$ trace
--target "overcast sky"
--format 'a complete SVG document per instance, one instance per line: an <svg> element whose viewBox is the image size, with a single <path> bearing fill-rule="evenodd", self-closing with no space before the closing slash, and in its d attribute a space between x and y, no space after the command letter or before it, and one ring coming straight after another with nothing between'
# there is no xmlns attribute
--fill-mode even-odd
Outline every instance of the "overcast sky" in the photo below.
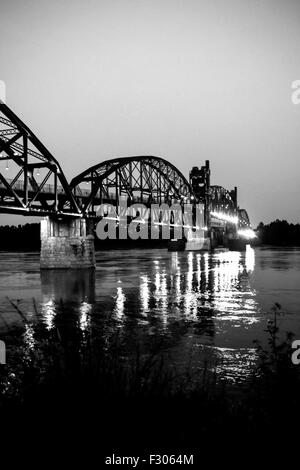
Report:
<svg viewBox="0 0 300 470"><path fill-rule="evenodd" d="M253 0L89 0L80 1L0 0L0 79L5 81L7 89L7 103L36 134L60 162L68 179L90 166L109 158L144 154L161 156L173 163L187 176L192 166L204 164L205 159L211 160L212 182L230 188L238 186L240 206L247 208L254 226L260 221L268 222L277 218L284 218L292 222L300 222L300 107L291 103L291 83L300 77L300 1L278 0L263 1ZM0 224L18 220L6 215L0 215Z"/></svg>

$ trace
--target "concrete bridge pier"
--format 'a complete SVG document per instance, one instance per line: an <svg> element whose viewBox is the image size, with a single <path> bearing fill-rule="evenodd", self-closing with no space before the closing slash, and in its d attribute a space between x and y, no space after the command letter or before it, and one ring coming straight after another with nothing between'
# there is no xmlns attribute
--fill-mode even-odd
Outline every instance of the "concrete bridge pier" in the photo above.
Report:
<svg viewBox="0 0 300 470"><path fill-rule="evenodd" d="M95 257L94 237L92 233L90 221L82 218L66 218L62 219L49 217L45 217L41 222L41 242L40 265L41 269L70 269L95 268L96 264Z"/></svg>

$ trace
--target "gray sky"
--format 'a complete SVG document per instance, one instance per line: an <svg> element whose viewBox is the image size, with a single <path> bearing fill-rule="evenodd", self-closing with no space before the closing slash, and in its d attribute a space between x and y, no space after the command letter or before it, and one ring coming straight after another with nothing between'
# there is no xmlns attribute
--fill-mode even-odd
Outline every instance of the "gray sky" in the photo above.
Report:
<svg viewBox="0 0 300 470"><path fill-rule="evenodd" d="M6 82L8 104L38 136L60 162L68 179L90 166L108 158L144 154L162 156L174 164L187 176L192 166L202 165L207 158L211 163L213 184L219 184L230 189L237 184L239 191L239 203L248 210L253 225L283 217L292 222L300 222L300 107L291 103L291 82L300 78L300 2L285 0L258 1L254 0L89 0L82 1L0 0L0 79ZM6 215L0 215L0 224L21 221Z"/></svg>

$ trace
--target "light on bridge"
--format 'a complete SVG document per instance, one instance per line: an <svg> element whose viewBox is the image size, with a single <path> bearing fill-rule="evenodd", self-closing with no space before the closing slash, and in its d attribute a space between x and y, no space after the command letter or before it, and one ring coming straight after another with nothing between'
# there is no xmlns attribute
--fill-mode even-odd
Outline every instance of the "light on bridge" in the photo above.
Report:
<svg viewBox="0 0 300 470"><path fill-rule="evenodd" d="M238 217L236 216L231 216L225 213L221 212L216 212L212 211L211 214L214 217L220 220L222 220L230 223L237 224L238 224Z"/></svg>
<svg viewBox="0 0 300 470"><path fill-rule="evenodd" d="M249 229L243 229L238 231L238 235L244 238L249 239L253 239L257 237L254 231L253 230L248 228Z"/></svg>

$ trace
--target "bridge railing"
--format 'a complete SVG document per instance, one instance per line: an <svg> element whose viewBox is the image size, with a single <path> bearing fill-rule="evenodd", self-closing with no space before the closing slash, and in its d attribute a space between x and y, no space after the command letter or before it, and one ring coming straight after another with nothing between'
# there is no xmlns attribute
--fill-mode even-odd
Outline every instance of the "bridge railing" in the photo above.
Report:
<svg viewBox="0 0 300 470"><path fill-rule="evenodd" d="M50 184L45 184L40 191L41 193L54 195L55 191L54 185ZM116 199L114 189L113 191L108 193L108 196L103 198L103 202L107 203L116 204ZM90 189L85 189L80 186L80 191L77 192L76 197L83 198L90 196L91 192ZM24 180L17 180L12 187L15 191L20 191L20 192L24 191ZM141 201L140 197L131 197L131 204L136 203L140 203ZM57 186L57 194L64 194L64 190L61 186ZM0 179L0 189L7 189L3 182ZM7 183L12 184L14 180L11 178L6 178ZM37 189L29 187L29 191L32 189L33 192ZM152 201L153 203L155 202L159 203L158 199L157 201ZM173 202L180 202L179 200ZM145 198L145 203L147 202Z"/></svg>

